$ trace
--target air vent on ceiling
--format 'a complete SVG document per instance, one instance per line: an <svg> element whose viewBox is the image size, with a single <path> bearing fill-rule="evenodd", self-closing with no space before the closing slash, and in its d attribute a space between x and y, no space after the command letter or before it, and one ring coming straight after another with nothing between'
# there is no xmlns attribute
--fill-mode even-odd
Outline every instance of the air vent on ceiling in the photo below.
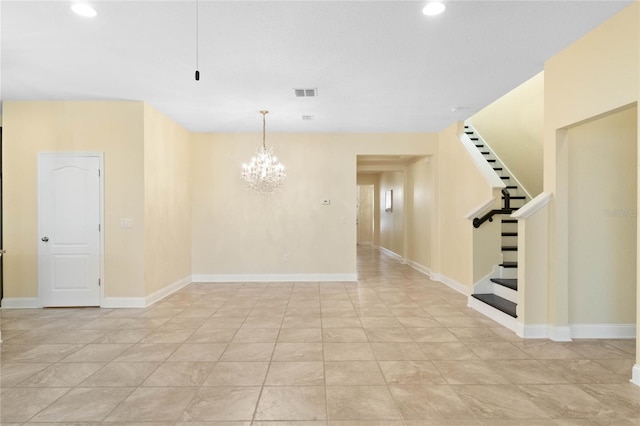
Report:
<svg viewBox="0 0 640 426"><path fill-rule="evenodd" d="M314 120L314 116L312 115L302 115L301 117L303 121L309 121Z"/></svg>
<svg viewBox="0 0 640 426"><path fill-rule="evenodd" d="M317 95L317 89L315 88L312 88L308 89L294 89L295 96L298 97L316 97Z"/></svg>

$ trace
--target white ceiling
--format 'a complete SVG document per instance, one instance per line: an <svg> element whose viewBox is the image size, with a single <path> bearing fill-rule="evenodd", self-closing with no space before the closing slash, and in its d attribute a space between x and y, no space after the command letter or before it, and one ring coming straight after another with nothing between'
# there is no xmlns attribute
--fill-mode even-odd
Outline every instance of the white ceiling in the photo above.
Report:
<svg viewBox="0 0 640 426"><path fill-rule="evenodd" d="M432 18L420 13L426 1L199 1L199 66L201 81L193 80L196 67L196 0L162 1L91 1L99 15L92 19L82 18L70 12L71 1L0 1L1 31L0 100L144 100L192 131L261 131L260 109L269 109L267 131L308 132L434 132L469 116L542 70L545 61L633 1L448 0L445 14ZM317 98L295 98L292 88L318 88ZM302 121L301 115L314 115L314 121Z"/></svg>

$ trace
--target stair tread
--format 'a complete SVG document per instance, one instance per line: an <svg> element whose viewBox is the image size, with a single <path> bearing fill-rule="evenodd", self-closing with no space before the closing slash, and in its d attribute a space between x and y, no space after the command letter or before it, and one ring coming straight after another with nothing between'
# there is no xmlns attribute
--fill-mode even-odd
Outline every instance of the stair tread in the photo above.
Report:
<svg viewBox="0 0 640 426"><path fill-rule="evenodd" d="M502 223L517 223L517 219L502 219Z"/></svg>
<svg viewBox="0 0 640 426"><path fill-rule="evenodd" d="M516 304L501 297L493 294L473 294L472 296L477 299L507 314L517 319L516 308Z"/></svg>
<svg viewBox="0 0 640 426"><path fill-rule="evenodd" d="M501 236L509 237L513 237L518 236L518 233L516 232L503 232L502 231Z"/></svg>
<svg viewBox="0 0 640 426"><path fill-rule="evenodd" d="M502 251L517 251L517 246L502 246Z"/></svg>
<svg viewBox="0 0 640 426"><path fill-rule="evenodd" d="M510 196L510 199L515 200L513 199L518 200L522 200L526 199L526 196L521 196L514 195ZM503 196L502 198L504 199L505 197Z"/></svg>
<svg viewBox="0 0 640 426"><path fill-rule="evenodd" d="M517 268L518 264L517 262L504 262L498 265L505 268Z"/></svg>
<svg viewBox="0 0 640 426"><path fill-rule="evenodd" d="M503 286L517 291L517 279L513 278L491 278L490 281Z"/></svg>
<svg viewBox="0 0 640 426"><path fill-rule="evenodd" d="M501 179L506 180L507 180L511 177L507 176L501 176Z"/></svg>

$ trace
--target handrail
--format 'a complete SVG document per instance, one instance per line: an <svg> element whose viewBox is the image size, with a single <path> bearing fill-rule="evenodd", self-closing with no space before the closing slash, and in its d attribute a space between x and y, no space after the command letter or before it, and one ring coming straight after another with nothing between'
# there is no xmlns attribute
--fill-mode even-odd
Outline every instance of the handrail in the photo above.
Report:
<svg viewBox="0 0 640 426"><path fill-rule="evenodd" d="M504 207L501 209L494 209L490 211L481 217L473 219L473 226L476 228L480 227L483 223L487 221L492 222L493 218L496 214L511 214L515 209L510 207L510 195L509 191L504 187L501 191L504 197Z"/></svg>

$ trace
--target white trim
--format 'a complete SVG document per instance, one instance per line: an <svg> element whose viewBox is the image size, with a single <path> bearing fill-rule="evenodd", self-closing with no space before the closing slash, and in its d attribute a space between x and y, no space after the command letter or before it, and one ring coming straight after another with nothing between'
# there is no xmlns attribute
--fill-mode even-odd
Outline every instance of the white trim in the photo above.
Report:
<svg viewBox="0 0 640 426"><path fill-rule="evenodd" d="M192 281L191 276L187 276L182 279L175 282L155 292L150 294L145 297L145 306L149 306L190 284Z"/></svg>
<svg viewBox="0 0 640 426"><path fill-rule="evenodd" d="M568 326L554 327L556 326L548 326L548 338L553 341L558 342L572 342L571 333L571 328Z"/></svg>
<svg viewBox="0 0 640 426"><path fill-rule="evenodd" d="M633 384L640 386L640 364L635 364L633 368L632 369L632 377L630 381Z"/></svg>
<svg viewBox="0 0 640 426"><path fill-rule="evenodd" d="M486 181L489 186L495 189L496 188L501 189L506 187L506 185L490 164L487 162L485 158L478 149L468 135L463 133L459 135L459 139L469 154L474 164Z"/></svg>
<svg viewBox="0 0 640 426"><path fill-rule="evenodd" d="M145 308L146 306L145 297L105 297L101 306L101 308Z"/></svg>
<svg viewBox="0 0 640 426"><path fill-rule="evenodd" d="M594 339L631 339L636 338L636 324L570 324L571 333L571 337L579 339L585 338Z"/></svg>
<svg viewBox="0 0 640 426"><path fill-rule="evenodd" d="M477 130L473 126L470 120L467 120L466 125L468 125L474 133L478 136L479 140L488 148L491 153L500 163L503 168L511 178L513 178L515 182L518 186L525 194L528 199L533 199L529 193L526 188L522 185L515 175L510 170L505 163L495 152L487 142ZM478 152L480 151L476 149Z"/></svg>
<svg viewBox="0 0 640 426"><path fill-rule="evenodd" d="M343 274L222 274L192 275L192 282L205 283L234 282L316 282L357 281L357 273L345 273Z"/></svg>
<svg viewBox="0 0 640 426"><path fill-rule="evenodd" d="M470 296L470 289L465 285L451 278L439 273L431 273L431 280L440 282L446 285L452 289L466 296Z"/></svg>
<svg viewBox="0 0 640 426"><path fill-rule="evenodd" d="M149 306L177 291L191 283L191 276L188 276L180 280L144 297L107 297L104 299L101 307L106 308L144 308Z"/></svg>
<svg viewBox="0 0 640 426"><path fill-rule="evenodd" d="M477 299L469 294L467 306L479 312L508 329L519 335L518 332L521 328L521 324L513 317Z"/></svg>
<svg viewBox="0 0 640 426"><path fill-rule="evenodd" d="M16 309L35 308L39 308L40 306L38 297L6 297L1 300L1 307L5 309Z"/></svg>
<svg viewBox="0 0 640 426"><path fill-rule="evenodd" d="M529 218L531 216L550 202L551 198L551 193L543 192L527 203L522 207L517 210L513 213L511 215L512 218L520 220Z"/></svg>
<svg viewBox="0 0 640 426"><path fill-rule="evenodd" d="M493 286L492 287L491 293L495 294L495 295L512 302L518 304L518 295L517 291L505 286L492 282Z"/></svg>
<svg viewBox="0 0 640 426"><path fill-rule="evenodd" d="M98 246L99 244L99 278L100 282L99 295L99 306L103 305L105 297L104 295L105 281L104 273L105 269L105 240L104 236L105 232L105 203L104 199L105 195L105 177L104 152L96 151L42 151L38 153L37 162L38 174L37 179L38 183L37 192L37 197L38 235L41 235L40 210L41 199L40 176L42 158L49 157L63 156L80 157L97 157L99 161L99 224L100 228ZM43 307L42 273L40 264L41 262L40 245L38 245L38 288L37 307Z"/></svg>
<svg viewBox="0 0 640 426"><path fill-rule="evenodd" d="M431 278L432 276L432 271L427 267L416 262L412 260L408 260L407 264L418 271L426 275Z"/></svg>
<svg viewBox="0 0 640 426"><path fill-rule="evenodd" d="M549 325L545 324L534 324L532 325L521 325L520 329L516 334L521 337L525 339L549 339Z"/></svg>
<svg viewBox="0 0 640 426"><path fill-rule="evenodd" d="M385 254L404 262L404 258L401 255L394 252L384 247L380 246L377 249Z"/></svg>
<svg viewBox="0 0 640 426"><path fill-rule="evenodd" d="M492 197L491 199L478 206L471 211L466 215L464 217L465 219L472 220L476 217L484 214L495 207L496 201L496 197Z"/></svg>

